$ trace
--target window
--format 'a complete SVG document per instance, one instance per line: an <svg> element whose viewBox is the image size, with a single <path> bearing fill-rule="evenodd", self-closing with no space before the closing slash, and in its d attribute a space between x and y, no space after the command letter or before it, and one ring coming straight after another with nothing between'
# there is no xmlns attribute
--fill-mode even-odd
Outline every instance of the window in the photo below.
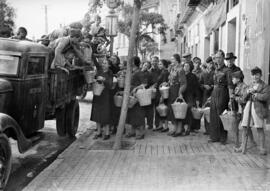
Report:
<svg viewBox="0 0 270 191"><path fill-rule="evenodd" d="M45 57L30 57L28 63L28 65L27 74L30 75L44 74L45 70L44 71L45 65Z"/></svg>
<svg viewBox="0 0 270 191"><path fill-rule="evenodd" d="M19 58L19 57L7 55L0 55L0 74L3 75L16 75L18 70Z"/></svg>

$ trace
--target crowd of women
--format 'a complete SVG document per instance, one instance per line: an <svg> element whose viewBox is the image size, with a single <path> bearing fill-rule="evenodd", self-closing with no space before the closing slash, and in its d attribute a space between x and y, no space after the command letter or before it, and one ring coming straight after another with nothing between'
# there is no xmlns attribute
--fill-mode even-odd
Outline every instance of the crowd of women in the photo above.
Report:
<svg viewBox="0 0 270 191"><path fill-rule="evenodd" d="M261 154L266 154L264 129L265 127L265 120L268 116L268 106L270 98L270 87L262 79L262 72L260 68L256 67L251 70L252 83L247 86L244 82L244 75L240 68L236 66L234 62L237 58L232 52L225 55L221 49L216 54L208 58L202 63L201 59L197 57L192 58L191 53L186 53L182 57L178 54L173 54L170 60L160 59L156 56L152 57L150 61L141 61L139 57L135 56L132 59L131 95L135 95L140 89L155 89L156 95L152 97L151 104L143 106L138 102L128 109L126 124L125 135L127 138L134 137L137 139L144 139L146 127L162 133L167 132L167 135L174 137L184 136L188 135L192 132L196 133L201 127L201 119L195 118L192 113L194 108L210 108L210 116L208 120L204 116L204 124L205 130L204 134L209 135L209 142L219 142L226 145L228 134L223 125L231 125L234 132L236 146L235 151L240 152L244 152L248 136L252 144L256 146L250 126L257 129L259 141L259 149ZM72 29L64 37L58 38L49 41L45 39L41 41L45 46L49 46L53 51L54 55L51 68L57 68L62 69L68 72L69 67L73 67L76 56L84 64L91 66L95 66L96 70L95 81L99 83L103 84L104 88L99 95L94 95L90 120L96 122L97 126L97 131L94 137L95 139L102 138L105 140L109 139L111 134L116 133L121 108L114 103L114 96L123 90L124 86L120 86L119 83L115 83L114 78L125 79L127 61L120 62L118 55L113 55L109 57L105 56L97 58L98 53L102 53L102 48L98 46L101 42L104 51L108 43L103 28L99 26L100 20L98 17L94 28L96 32L92 36L88 34L82 35L80 25L77 29L78 24L74 24ZM180 119L176 117L172 105L177 101L185 102L188 105L186 114L184 118ZM233 124L223 124L220 117L227 109L231 110ZM166 105L168 111L166 115L162 115L155 109L161 104ZM163 85L168 86L168 97L162 97L159 87ZM239 124L243 127L242 142L240 145L239 136ZM27 34L26 30L21 30L19 34L23 33Z"/></svg>

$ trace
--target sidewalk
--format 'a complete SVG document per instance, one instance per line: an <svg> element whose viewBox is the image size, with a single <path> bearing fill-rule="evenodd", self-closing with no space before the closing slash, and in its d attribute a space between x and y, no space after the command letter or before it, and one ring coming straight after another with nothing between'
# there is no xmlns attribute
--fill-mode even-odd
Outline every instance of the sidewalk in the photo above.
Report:
<svg viewBox="0 0 270 191"><path fill-rule="evenodd" d="M256 148L249 149L246 155L234 153L232 144L222 145L218 143L211 144L207 143L207 137L201 132L193 136L173 138L164 134L148 131L145 140L136 141L133 139L128 140L130 144L136 143L128 150L122 150L118 151L108 150L103 150L99 145L107 145L113 140L103 141L93 141L92 135L89 130L77 140L66 150L47 168L36 177L23 191L82 191L86 190L95 191L152 191L209 190L253 190L270 190L270 158L267 156L259 156ZM269 139L267 143L269 152Z"/></svg>

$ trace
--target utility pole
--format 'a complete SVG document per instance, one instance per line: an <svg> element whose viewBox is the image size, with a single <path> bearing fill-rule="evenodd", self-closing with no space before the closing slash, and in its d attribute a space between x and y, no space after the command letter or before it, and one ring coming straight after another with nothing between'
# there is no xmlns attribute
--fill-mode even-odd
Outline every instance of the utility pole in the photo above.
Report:
<svg viewBox="0 0 270 191"><path fill-rule="evenodd" d="M48 21L47 8L48 8L46 4L44 7L45 11L45 34L48 34Z"/></svg>

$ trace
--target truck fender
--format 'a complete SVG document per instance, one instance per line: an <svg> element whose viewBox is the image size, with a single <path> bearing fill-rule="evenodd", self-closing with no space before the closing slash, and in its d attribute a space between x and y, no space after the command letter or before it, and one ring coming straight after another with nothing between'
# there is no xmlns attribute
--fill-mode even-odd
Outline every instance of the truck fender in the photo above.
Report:
<svg viewBox="0 0 270 191"><path fill-rule="evenodd" d="M11 137L16 140L17 140L18 149L20 153L22 153L28 150L32 145L32 144L31 140L27 139L24 135L18 123L10 116L6 114L2 113L0 113L0 133L3 133L7 135L7 137Z"/></svg>

